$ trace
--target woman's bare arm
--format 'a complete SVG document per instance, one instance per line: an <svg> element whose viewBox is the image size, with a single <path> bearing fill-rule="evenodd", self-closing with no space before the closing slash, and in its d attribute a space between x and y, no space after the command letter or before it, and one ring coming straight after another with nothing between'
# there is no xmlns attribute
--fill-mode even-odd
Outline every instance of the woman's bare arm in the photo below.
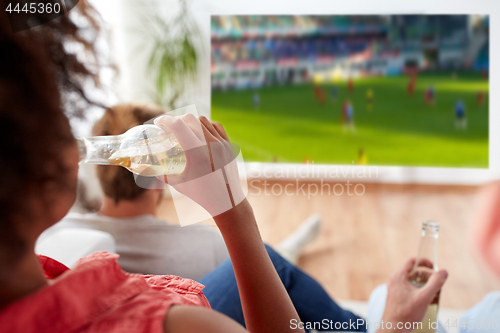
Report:
<svg viewBox="0 0 500 333"><path fill-rule="evenodd" d="M217 183L204 183L199 177L195 186L195 181L181 182L173 177L167 177L166 181L179 191L198 203L214 216L215 222L219 228L224 239L231 259L239 292L246 325L248 331L262 333L292 332L291 321L301 321L268 255L260 235L252 208L246 199L240 202L235 200L244 197L241 188L236 185L240 182L232 148L228 143L228 138L222 126L218 124L214 125L204 117L197 119L192 115L188 114L179 118L166 117L158 118L155 123L160 126L164 126L175 135L181 145L186 152L187 162L186 170L180 175L181 180L187 179L191 180L204 173L199 171L207 164L212 169L217 165L225 166L224 176L227 182ZM206 199L215 197L221 193L230 193L232 208L222 213L217 203ZM191 147L197 147L207 145L210 152L210 158L198 150L190 150ZM199 139L204 137L205 141Z"/></svg>
<svg viewBox="0 0 500 333"><path fill-rule="evenodd" d="M238 323L232 319L216 311L196 306L173 306L169 311L164 322L164 333L197 333L201 332L208 333L241 333L248 332Z"/></svg>
<svg viewBox="0 0 500 333"><path fill-rule="evenodd" d="M246 325L249 332L291 332L291 320L301 321L283 284L278 275L266 250L260 235L252 208L248 201L245 199L232 209L213 218L221 232L230 255L237 283ZM221 142L230 142L222 125L209 122L204 116L199 119L208 131Z"/></svg>
<svg viewBox="0 0 500 333"><path fill-rule="evenodd" d="M225 240L231 259L238 287L247 329L251 332L291 332L290 320L294 319L300 321L299 317L271 261L260 236L252 209L249 202L245 200L231 210L214 218Z"/></svg>

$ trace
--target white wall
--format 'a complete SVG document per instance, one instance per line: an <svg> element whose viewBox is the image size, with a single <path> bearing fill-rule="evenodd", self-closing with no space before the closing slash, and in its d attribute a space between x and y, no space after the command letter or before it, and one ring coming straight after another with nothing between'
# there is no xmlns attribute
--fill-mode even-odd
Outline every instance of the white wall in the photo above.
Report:
<svg viewBox="0 0 500 333"><path fill-rule="evenodd" d="M254 0L250 1L234 0L191 0L191 11L200 23L204 37L205 56L200 63L200 79L184 97L182 103L186 105L196 103L199 113L208 115L210 111L210 80L209 39L210 15L225 14L408 14L412 13L423 14L490 14L490 40L495 41L500 34L500 23L497 19L500 15L500 0L420 0L416 1L374 0L353 0L349 1L339 0ZM144 42L134 29L140 22L138 13L145 8L149 7L172 16L177 9L177 0L93 0L102 12L105 19L110 22L115 40L115 56L120 68L121 76L118 86L121 101L149 99L152 87L144 77L145 70L146 52L136 52L144 48ZM471 184L482 183L491 179L500 177L500 132L496 129L500 121L500 100L494 93L500 78L500 68L492 61L490 68L490 169L415 168L379 167L379 175L371 181L392 182L442 183L451 184ZM500 43L492 42L490 48L490 59L496 59L500 54ZM250 170L260 170L267 165L252 163Z"/></svg>

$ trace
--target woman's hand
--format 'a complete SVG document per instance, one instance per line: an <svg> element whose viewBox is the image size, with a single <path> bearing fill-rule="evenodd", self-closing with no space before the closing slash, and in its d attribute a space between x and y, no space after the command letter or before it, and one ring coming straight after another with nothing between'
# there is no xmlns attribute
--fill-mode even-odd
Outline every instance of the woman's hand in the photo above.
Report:
<svg viewBox="0 0 500 333"><path fill-rule="evenodd" d="M223 127L219 124L213 124L205 117L196 118L193 114L187 114L179 117L163 116L155 120L156 125L164 128L176 137L185 153L187 162L185 170L179 175L167 175L163 177L166 182L180 192L199 204L209 212L213 217L228 211L245 199L241 185L234 152L235 145L231 144Z"/></svg>
<svg viewBox="0 0 500 333"><path fill-rule="evenodd" d="M416 258L412 258L405 261L401 267L392 275L388 283L388 291L385 310L382 318L385 328L387 322L392 322L392 328L387 331L396 332L408 332L412 330L404 328L404 323L422 322L428 307L432 302L446 281L448 274L445 269L431 274L426 284L420 288L413 286L409 281L410 273L416 262ZM418 265L432 267L432 263L421 261ZM384 331L379 329L378 332Z"/></svg>

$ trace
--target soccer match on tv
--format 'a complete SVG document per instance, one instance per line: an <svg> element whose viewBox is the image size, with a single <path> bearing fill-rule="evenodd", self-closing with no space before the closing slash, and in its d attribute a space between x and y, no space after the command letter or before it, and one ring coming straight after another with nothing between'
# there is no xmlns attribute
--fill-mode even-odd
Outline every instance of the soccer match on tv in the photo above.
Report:
<svg viewBox="0 0 500 333"><path fill-rule="evenodd" d="M255 15L213 16L211 18L211 106L213 119L224 124L242 150L247 161L293 163L341 164L469 168L488 168L489 40L489 15L303 15L299 16ZM481 38L468 38L473 33Z"/></svg>

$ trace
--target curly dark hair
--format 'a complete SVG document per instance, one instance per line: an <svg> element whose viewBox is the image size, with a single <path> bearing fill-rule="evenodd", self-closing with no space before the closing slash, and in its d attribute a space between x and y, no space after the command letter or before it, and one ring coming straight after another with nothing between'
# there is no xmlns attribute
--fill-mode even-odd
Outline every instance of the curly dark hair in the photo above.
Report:
<svg viewBox="0 0 500 333"><path fill-rule="evenodd" d="M5 11L0 13L0 184L0 214L2 218L0 225L0 262L14 265L27 249L20 229L24 229L20 221L28 221L33 217L29 207L29 200L35 196L43 198L43 190L48 183L64 186L66 170L61 157L63 149L75 142L66 113L82 117L85 109L93 102L86 96L83 86L90 80L98 85L99 58L93 44L100 31L100 16L86 1L82 0L70 13L37 27L13 34ZM80 53L67 51L69 44ZM78 24L74 21L73 16L77 18Z"/></svg>

